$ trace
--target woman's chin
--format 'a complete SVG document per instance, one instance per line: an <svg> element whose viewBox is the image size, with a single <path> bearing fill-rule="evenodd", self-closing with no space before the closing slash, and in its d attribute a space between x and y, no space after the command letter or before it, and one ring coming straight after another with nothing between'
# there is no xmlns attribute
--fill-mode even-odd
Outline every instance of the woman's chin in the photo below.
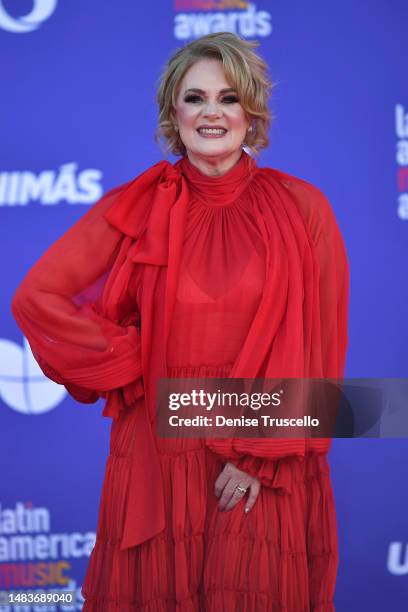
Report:
<svg viewBox="0 0 408 612"><path fill-rule="evenodd" d="M204 145L196 146L190 149L187 146L187 151L193 155L206 156L213 158L215 156L219 156L220 158L224 158L227 156L232 155L238 151L241 147L236 147L234 148L230 146L221 145L221 143L204 143Z"/></svg>

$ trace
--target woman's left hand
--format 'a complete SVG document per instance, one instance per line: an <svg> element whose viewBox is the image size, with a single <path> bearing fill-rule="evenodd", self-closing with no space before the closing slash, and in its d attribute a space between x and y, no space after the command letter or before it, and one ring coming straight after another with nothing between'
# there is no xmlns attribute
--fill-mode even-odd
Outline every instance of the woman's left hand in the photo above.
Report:
<svg viewBox="0 0 408 612"><path fill-rule="evenodd" d="M249 489L249 494L247 502L245 506L245 512L248 513L255 503L262 485L259 480L240 470L232 463L228 462L216 480L214 490L215 494L219 499L218 506L220 510L227 511L232 509L246 494Z"/></svg>

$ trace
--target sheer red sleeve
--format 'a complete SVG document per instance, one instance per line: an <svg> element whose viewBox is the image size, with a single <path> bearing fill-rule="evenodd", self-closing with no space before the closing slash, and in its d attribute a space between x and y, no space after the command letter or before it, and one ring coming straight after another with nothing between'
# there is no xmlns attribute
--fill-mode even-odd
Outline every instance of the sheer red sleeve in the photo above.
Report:
<svg viewBox="0 0 408 612"><path fill-rule="evenodd" d="M94 402L108 391L131 383L140 382L142 374L140 333L136 325L137 312L127 321L132 324L121 325L102 316L100 306L104 285L125 237L105 220L104 213L114 202L121 188L119 187L109 192L86 212L72 227L49 248L28 272L14 294L11 307L14 318L30 344L33 354L45 375L59 384L63 384L76 400L86 403Z"/></svg>
<svg viewBox="0 0 408 612"><path fill-rule="evenodd" d="M310 197L310 232L314 244L319 266L320 335L323 377L328 378L343 378L344 374L348 344L348 318L349 296L349 267L345 245L334 212L328 199L321 191L310 185L308 190L312 190Z"/></svg>

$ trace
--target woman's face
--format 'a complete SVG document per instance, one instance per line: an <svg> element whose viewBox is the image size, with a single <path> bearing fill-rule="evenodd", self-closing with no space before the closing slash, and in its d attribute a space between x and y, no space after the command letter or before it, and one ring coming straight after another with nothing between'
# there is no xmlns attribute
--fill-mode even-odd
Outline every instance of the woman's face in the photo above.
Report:
<svg viewBox="0 0 408 612"><path fill-rule="evenodd" d="M181 81L176 103L175 114L180 136L186 148L188 157L197 162L207 162L213 164L220 162L228 165L228 159L238 159L241 154L242 144L245 138L247 129L250 124L240 103L237 93L226 80L225 75L221 61L216 59L200 59L189 68ZM222 133L211 134L198 131L203 126L210 128L223 128Z"/></svg>

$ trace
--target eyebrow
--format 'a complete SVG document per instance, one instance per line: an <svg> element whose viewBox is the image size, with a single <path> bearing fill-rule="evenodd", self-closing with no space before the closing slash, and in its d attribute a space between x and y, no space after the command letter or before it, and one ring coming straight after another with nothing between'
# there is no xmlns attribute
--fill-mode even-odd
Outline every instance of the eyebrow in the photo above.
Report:
<svg viewBox="0 0 408 612"><path fill-rule="evenodd" d="M185 89L184 95L189 92L193 92L203 94L206 92L201 89L197 88L190 88L186 90ZM235 92L237 91L233 88L225 88L221 90L220 91L219 93Z"/></svg>

